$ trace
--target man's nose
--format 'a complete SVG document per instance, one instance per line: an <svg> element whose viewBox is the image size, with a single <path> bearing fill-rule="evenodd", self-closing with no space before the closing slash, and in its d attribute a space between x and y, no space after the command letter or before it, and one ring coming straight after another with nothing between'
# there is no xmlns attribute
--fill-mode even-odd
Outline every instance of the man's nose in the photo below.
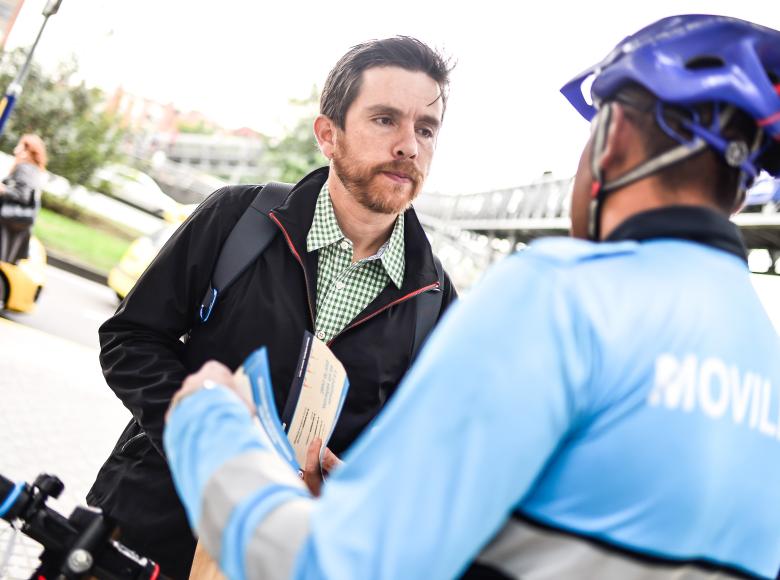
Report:
<svg viewBox="0 0 780 580"><path fill-rule="evenodd" d="M393 154L396 159L413 159L417 157L418 153L418 145L416 131L414 127L404 125L400 127L398 138L394 146Z"/></svg>

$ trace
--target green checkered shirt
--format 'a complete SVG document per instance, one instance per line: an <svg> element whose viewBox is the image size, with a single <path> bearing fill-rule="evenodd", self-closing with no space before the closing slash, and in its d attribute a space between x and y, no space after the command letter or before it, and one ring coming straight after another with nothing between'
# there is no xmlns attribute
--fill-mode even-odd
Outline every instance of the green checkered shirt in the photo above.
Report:
<svg viewBox="0 0 780 580"><path fill-rule="evenodd" d="M385 287L391 280L399 289L403 281L405 264L404 243L404 214L398 216L390 237L374 255L352 263L353 245L343 234L337 222L326 182L321 190L316 205L313 222L307 237L307 248L309 252L318 250L318 271L317 275L315 335L322 340L328 341L344 329Z"/></svg>

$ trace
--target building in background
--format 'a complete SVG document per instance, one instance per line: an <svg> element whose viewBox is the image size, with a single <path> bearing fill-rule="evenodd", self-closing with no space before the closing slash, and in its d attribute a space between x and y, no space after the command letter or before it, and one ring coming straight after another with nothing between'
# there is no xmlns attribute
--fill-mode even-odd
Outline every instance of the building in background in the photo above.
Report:
<svg viewBox="0 0 780 580"><path fill-rule="evenodd" d="M235 183L251 180L259 175L264 148L263 142L260 136L238 135L231 132L209 134L191 133L159 133L153 136L147 146L147 151L163 151L169 160Z"/></svg>
<svg viewBox="0 0 780 580"><path fill-rule="evenodd" d="M165 191L180 201L188 203L196 202L225 182L236 183L258 181L263 174L262 161L266 142L260 133L245 127L234 130L225 129L198 111L183 112L170 103L162 103L130 93L118 87L106 102L106 110L118 118L121 126L129 132L124 151L158 181Z"/></svg>
<svg viewBox="0 0 780 580"><path fill-rule="evenodd" d="M145 133L172 132L177 130L178 119L180 114L171 103L164 104L147 98L131 94L118 87L108 99L106 105L106 111L116 116L121 126L132 133Z"/></svg>

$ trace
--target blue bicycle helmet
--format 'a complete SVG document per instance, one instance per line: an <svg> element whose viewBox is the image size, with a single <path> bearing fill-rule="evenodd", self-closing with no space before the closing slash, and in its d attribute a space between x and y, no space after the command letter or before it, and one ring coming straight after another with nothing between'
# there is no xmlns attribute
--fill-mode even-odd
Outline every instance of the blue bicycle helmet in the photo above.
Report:
<svg viewBox="0 0 780 580"><path fill-rule="evenodd" d="M746 190L762 169L774 176L780 175L780 32L735 18L710 15L681 15L662 19L626 38L603 60L575 77L560 90L587 121L592 119L601 108L604 112L596 119L591 161L592 171L595 181L592 193L589 236L598 240L601 208L607 194L710 148L718 152L729 166L739 169L739 190L735 205L741 204ZM621 100L621 88L637 84L656 96L655 113L656 124L678 145L650 159L606 184L597 162L604 144L611 117L610 100ZM755 120L757 131L750 143L737 139L730 140L723 133L738 110ZM702 123L697 106L712 104L712 120ZM684 132L676 131L667 121L667 114L675 112ZM583 83L592 78L590 104L583 95Z"/></svg>
<svg viewBox="0 0 780 580"><path fill-rule="evenodd" d="M712 15L682 15L662 19L623 40L604 60L580 74L562 88L561 92L588 121L592 119L601 103L617 93L626 84L637 83L653 93L662 104L685 108L704 103L716 103L736 107L752 117L762 132L759 143L752 144L749 151L738 151L722 138L716 122L707 127L694 122L687 128L698 138L721 153L731 165L739 167L753 179L762 167L776 177L780 172L780 164L777 160L761 159L766 150L780 145L780 32L739 19ZM582 92L582 83L590 77L594 77L591 89L592 105L587 102ZM657 115L662 129L683 145L685 140L664 127L662 115Z"/></svg>

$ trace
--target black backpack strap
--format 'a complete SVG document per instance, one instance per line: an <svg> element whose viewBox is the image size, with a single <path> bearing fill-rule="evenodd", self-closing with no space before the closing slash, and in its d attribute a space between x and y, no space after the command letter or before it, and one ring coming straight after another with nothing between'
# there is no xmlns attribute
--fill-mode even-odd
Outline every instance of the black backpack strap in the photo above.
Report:
<svg viewBox="0 0 780 580"><path fill-rule="evenodd" d="M212 312L218 296L222 293L258 258L274 237L279 229L268 216L268 212L282 204L292 189L294 184L270 182L262 187L250 205L238 220L228 236L220 251L209 287L202 301L199 311L199 319L205 323Z"/></svg>
<svg viewBox="0 0 780 580"><path fill-rule="evenodd" d="M419 352L425 340L433 329L438 319L442 306L444 277L442 264L438 258L434 256L434 263L437 275L438 283L438 288L423 293L418 296L416 300L417 303L416 322L412 355L412 362L416 359Z"/></svg>

